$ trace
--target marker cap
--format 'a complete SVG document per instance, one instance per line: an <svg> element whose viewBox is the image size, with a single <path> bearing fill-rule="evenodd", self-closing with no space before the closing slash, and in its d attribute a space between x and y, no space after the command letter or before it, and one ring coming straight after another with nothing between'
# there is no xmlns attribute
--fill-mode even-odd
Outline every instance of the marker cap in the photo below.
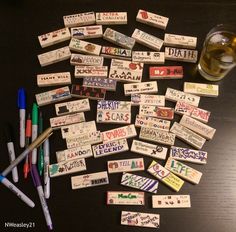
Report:
<svg viewBox="0 0 236 232"><path fill-rule="evenodd" d="M20 88L19 90L18 88L18 108L21 109L26 109L26 95L25 90L24 88Z"/></svg>

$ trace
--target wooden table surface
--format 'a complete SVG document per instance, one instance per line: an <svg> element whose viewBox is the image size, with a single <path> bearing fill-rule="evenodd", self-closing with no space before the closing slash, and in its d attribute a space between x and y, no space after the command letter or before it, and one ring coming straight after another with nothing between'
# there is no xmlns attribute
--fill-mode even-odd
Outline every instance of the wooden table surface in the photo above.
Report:
<svg viewBox="0 0 236 232"><path fill-rule="evenodd" d="M4 125L8 120L14 126L16 139L19 135L18 124L17 91L18 87L24 87L27 92L27 110L30 111L36 94L53 88L38 88L36 81L36 75L42 73L70 71L73 78L74 68L66 61L44 67L40 67L37 57L38 54L67 45L68 41L42 49L36 36L64 27L62 16L80 12L95 11L128 11L128 25L122 25L112 26L112 28L130 36L136 27L163 39L165 32L170 33L194 36L198 37L197 49L200 53L205 36L211 28L220 23L227 23L236 26L236 1L211 0L207 1L187 0L127 0L103 1L87 0L80 0L20 1L6 0L0 2L0 26L1 30L0 43L1 50L0 55L1 84L2 88L0 100L1 110L0 123L2 132ZM236 136L236 68L224 79L215 84L219 84L220 93L217 98L201 97L200 108L211 111L209 125L217 129L214 139L205 143L203 150L208 151L208 160L206 165L189 164L204 174L199 185L193 185L187 182L178 194L190 194L192 207L188 209L151 209L151 194L146 193L146 206L106 206L106 191L111 190L122 190L133 191L120 185L121 174L109 174L110 184L103 186L79 190L71 190L70 176L80 175L81 173L51 179L51 196L48 203L54 226L54 231L100 231L104 232L157 231L155 229L121 226L120 221L121 210L160 213L160 232L171 232L175 231L188 232L236 232ZM36 204L34 209L29 208L5 187L0 186L1 206L0 231L47 231L37 193L34 188L31 178L24 180L22 171L23 167L22 162L18 167L20 175L20 180L17 186L31 198ZM166 61L165 65L184 65L184 80L158 80L158 94L165 94L167 87L183 90L183 81L209 83L196 72L196 64ZM136 22L135 18L139 9L144 9L168 17L169 21L166 31L158 29ZM55 152L66 148L65 143L61 137L60 131L56 131L50 140L51 150L51 164L56 162ZM106 170L106 161L115 158L109 156L98 159L91 158L87 159L87 173ZM4 170L9 163L5 139L2 133L0 137L0 169ZM123 84L119 83L116 93L112 92L107 93L106 99L129 100L123 93ZM55 116L54 104L41 107L44 116L45 128L49 125L49 118ZM7 228L4 224L8 222L19 223L34 223L34 228ZM86 113L87 121L95 119L96 111L96 101L91 101L91 111ZM129 151L115 156L118 159L142 157ZM176 194L160 182L158 194ZM97 128L103 131L119 126L98 124ZM102 45L113 45L101 39L95 39L91 40ZM143 76L143 82L148 80L148 65L146 65ZM132 124L138 111L138 107L132 107ZM145 47L136 44L133 50L149 50ZM189 147L188 145L176 139L175 145ZM18 138L15 144L16 155L20 153ZM152 159L144 156L146 169ZM72 83L81 83L81 80L72 78ZM140 175L151 177L145 170ZM174 107L174 103L166 101L166 105ZM180 117L176 115L174 121L179 121ZM109 65L110 61L106 59L105 64ZM128 139L131 146L132 139Z"/></svg>

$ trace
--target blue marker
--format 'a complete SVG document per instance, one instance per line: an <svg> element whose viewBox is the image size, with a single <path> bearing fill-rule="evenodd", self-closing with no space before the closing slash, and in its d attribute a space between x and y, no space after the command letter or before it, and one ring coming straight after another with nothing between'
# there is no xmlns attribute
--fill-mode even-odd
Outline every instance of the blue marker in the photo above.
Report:
<svg viewBox="0 0 236 232"><path fill-rule="evenodd" d="M26 110L26 96L24 88L20 88L18 91L18 105L19 111L20 127L20 146L21 148L25 147L25 126Z"/></svg>

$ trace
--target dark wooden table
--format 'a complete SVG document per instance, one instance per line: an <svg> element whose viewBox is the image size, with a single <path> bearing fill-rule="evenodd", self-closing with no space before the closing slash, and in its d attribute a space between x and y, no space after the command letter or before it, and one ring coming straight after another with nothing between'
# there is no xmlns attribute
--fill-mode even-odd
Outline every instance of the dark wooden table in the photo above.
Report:
<svg viewBox="0 0 236 232"><path fill-rule="evenodd" d="M220 95L216 98L208 98L202 97L200 104L201 108L211 111L209 125L217 129L214 139L206 143L203 149L209 152L208 165L189 165L204 173L200 184L194 185L187 182L178 194L190 194L192 205L191 209L151 209L151 194L146 194L146 207L106 206L106 190L132 190L119 185L121 174L110 175L110 184L103 186L79 190L71 190L70 176L64 176L51 179L51 196L48 203L52 218L55 231L100 231L104 232L155 231L155 229L121 226L120 221L121 210L137 211L155 213L159 213L161 218L160 232L171 232L175 231L188 232L236 232L236 142L235 138L236 130L236 106L235 102L236 92L236 68L223 80L217 83L220 87ZM27 90L27 110L31 110L32 104L35 100L34 94L53 88L38 88L36 82L36 75L42 73L70 71L73 77L73 67L66 61L40 68L37 58L37 54L55 49L68 44L68 41L41 50L37 36L63 27L63 16L79 12L96 11L128 11L128 25L120 25L111 27L130 36L134 29L138 28L164 39L164 31L136 22L135 18L138 10L143 9L169 17L169 23L165 32L194 36L198 36L197 48L200 52L206 34L215 24L226 23L236 25L236 1L158 0L117 0L113 1L77 0L24 1L2 0L0 4L0 26L1 30L0 45L1 95L0 99L1 113L0 119L1 131L7 121L11 122L15 130L15 137L19 136L18 125L17 90L20 86ZM0 186L1 206L0 231L47 231L37 193L33 186L31 178L24 180L22 171L23 167L22 162L18 168L20 175L20 180L17 186L29 196L37 204L34 209L29 208L5 187ZM182 90L184 81L208 83L196 71L196 64L169 62L165 65L184 65L184 80L174 80L158 81L159 94L165 94L166 88L170 87ZM51 164L56 162L55 152L67 148L58 130L51 138ZM88 158L87 163L87 173L106 170L106 161L112 158L108 156L100 159ZM4 170L9 163L4 135L0 135L0 169ZM108 92L106 99L129 100L123 93L123 85L119 83L116 93ZM55 116L54 105L49 105L41 108L45 121L45 127L49 126L49 118ZM34 228L8 228L4 226L6 222L22 223L34 222ZM92 111L86 113L86 120L94 120L96 112L96 101L91 101ZM157 194L175 194L171 190L161 183ZM140 156L129 151L115 156L119 159ZM97 128L103 131L112 128L118 127L118 125L104 125L99 124ZM148 80L148 66L145 66L143 81ZM139 109L134 107L132 111L132 124ZM188 147L188 145L177 139L175 145L179 146ZM100 39L91 40L104 45L112 45ZM145 156L145 165L147 169L152 159ZM18 138L15 145L16 154L20 154ZM137 44L133 50L149 50ZM141 172L143 176L151 177L147 172ZM80 83L80 80L73 79L73 83ZM167 106L174 106L172 102L167 102ZM174 121L178 121L181 117L176 116ZM109 65L110 61L106 60L105 64Z"/></svg>

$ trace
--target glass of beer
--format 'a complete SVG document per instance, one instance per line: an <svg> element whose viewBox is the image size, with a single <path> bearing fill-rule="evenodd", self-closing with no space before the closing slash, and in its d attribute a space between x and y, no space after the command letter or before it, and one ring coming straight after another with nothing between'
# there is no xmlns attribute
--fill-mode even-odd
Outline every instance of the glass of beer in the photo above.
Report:
<svg viewBox="0 0 236 232"><path fill-rule="evenodd" d="M208 33L204 42L203 48L198 66L198 70L201 75L206 79L210 81L218 81L222 79L226 74L236 66L236 29L231 26L227 25L220 24L215 27Z"/></svg>

